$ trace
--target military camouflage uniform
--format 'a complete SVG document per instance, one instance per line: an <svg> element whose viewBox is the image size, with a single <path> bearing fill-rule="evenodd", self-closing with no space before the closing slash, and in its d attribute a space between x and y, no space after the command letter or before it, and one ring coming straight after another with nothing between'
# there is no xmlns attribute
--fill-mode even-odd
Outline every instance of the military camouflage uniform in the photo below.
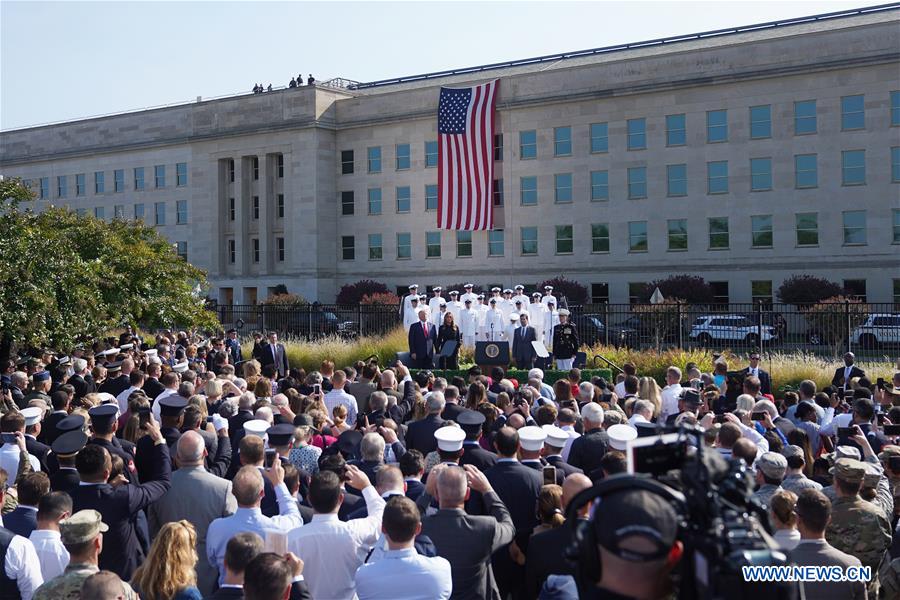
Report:
<svg viewBox="0 0 900 600"><path fill-rule="evenodd" d="M46 582L38 588L33 596L33 600L81 600L81 588L84 581L99 570L97 565L85 563L77 563L68 565L62 574ZM123 582L125 600L139 600L138 596L127 582Z"/></svg>

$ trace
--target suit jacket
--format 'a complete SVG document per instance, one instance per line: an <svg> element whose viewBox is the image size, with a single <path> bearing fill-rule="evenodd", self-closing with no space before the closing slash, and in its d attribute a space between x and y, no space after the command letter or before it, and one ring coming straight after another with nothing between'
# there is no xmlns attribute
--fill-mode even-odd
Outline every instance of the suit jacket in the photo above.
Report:
<svg viewBox="0 0 900 600"><path fill-rule="evenodd" d="M589 431L572 442L568 457L568 464L572 466L580 469L585 473L591 473L600 467L600 460L607 451L608 441L608 436L604 430L598 428Z"/></svg>
<svg viewBox="0 0 900 600"><path fill-rule="evenodd" d="M279 378L285 377L289 370L289 364L283 343L276 343L275 348L274 357L271 344L267 342L260 345L259 352L259 360L262 366L269 364L275 364L276 366Z"/></svg>
<svg viewBox="0 0 900 600"><path fill-rule="evenodd" d="M768 372L760 368L757 369L759 379L761 384L760 391L763 394L771 394L771 378ZM740 370L744 377L748 377L750 371L749 367Z"/></svg>
<svg viewBox="0 0 900 600"><path fill-rule="evenodd" d="M242 588L220 588L210 595L205 596L203 600L243 600L244 596ZM305 581L298 581L291 584L290 600L311 600L311 595Z"/></svg>
<svg viewBox="0 0 900 600"><path fill-rule="evenodd" d="M405 495L409 498L415 502L424 493L425 489L425 485L421 481L415 480L406 480L406 491Z"/></svg>
<svg viewBox="0 0 900 600"><path fill-rule="evenodd" d="M536 353L530 342L536 341L536 333L534 328L529 325L525 329L524 338L522 335L520 326L515 329L514 334L512 351L514 360L517 366L521 367L527 365L532 366L536 355Z"/></svg>
<svg viewBox="0 0 900 600"><path fill-rule="evenodd" d="M154 399L160 395L166 388L155 378L147 378L142 389L150 399Z"/></svg>
<svg viewBox="0 0 900 600"><path fill-rule="evenodd" d="M541 472L517 461L502 461L485 471L485 475L500 498L508 509L516 527L517 534L529 532L538 524L535 507L538 495L543 484Z"/></svg>
<svg viewBox="0 0 900 600"><path fill-rule="evenodd" d="M845 365L836 369L831 384L836 387L844 387L845 383L844 379ZM851 379L865 376L865 372L854 364L851 369L850 378Z"/></svg>
<svg viewBox="0 0 900 600"><path fill-rule="evenodd" d="M369 412L369 405L368 403L370 394L377 390L377 386L371 382L354 382L345 387L345 391L356 398L359 414L364 414Z"/></svg>
<svg viewBox="0 0 900 600"><path fill-rule="evenodd" d="M460 458L459 463L461 465L469 464L473 465L483 472L488 470L496 464L497 455L482 448L478 442L472 442L465 440L463 446L463 454Z"/></svg>
<svg viewBox="0 0 900 600"><path fill-rule="evenodd" d="M412 359L414 368L432 368L434 357L434 347L437 337L437 331L434 325L426 322L426 327L428 331L427 339L421 322L418 321L410 326L408 334L408 344L410 353L416 355L416 358Z"/></svg>
<svg viewBox="0 0 900 600"><path fill-rule="evenodd" d="M437 443L433 433L442 426L443 420L439 415L427 415L422 420L409 422L405 440L405 445L408 450L415 449L420 451L424 456L437 449Z"/></svg>
<svg viewBox="0 0 900 600"><path fill-rule="evenodd" d="M525 566L526 578L525 597L531 600L538 598L544 582L549 575L575 575L575 568L564 558L564 552L571 542L571 532L569 527L565 524L559 527L533 535L529 542Z"/></svg>
<svg viewBox="0 0 900 600"><path fill-rule="evenodd" d="M530 460L522 461L522 464L540 473L543 481L543 468L546 466L556 466L554 465L550 465L547 460L542 457L537 461ZM565 478L565 474L561 468L556 468L555 473L555 483L561 486L563 483Z"/></svg>
<svg viewBox="0 0 900 600"><path fill-rule="evenodd" d="M465 407L457 403L447 403L441 415L442 420L450 420L457 421L459 414L466 410Z"/></svg>
<svg viewBox="0 0 900 600"><path fill-rule="evenodd" d="M28 538L32 531L36 530L37 524L36 519L37 511L27 507L20 505L11 512L3 516L3 526L17 535Z"/></svg>
<svg viewBox="0 0 900 600"><path fill-rule="evenodd" d="M163 496L170 486L171 462L168 446L164 443L153 446L151 450L153 470L145 483L124 485L114 488L108 484L81 485L72 492L73 504L73 513L85 509L94 509L101 513L109 529L104 535L104 550L101 554L99 562L100 569L111 570L125 581L130 580L135 570L145 558L136 530L138 513Z"/></svg>
<svg viewBox="0 0 900 600"><path fill-rule="evenodd" d="M59 433L56 428L57 423L69 415L64 411L54 411L47 415L42 424L40 437L39 435L37 439L50 447L59 435Z"/></svg>
<svg viewBox="0 0 900 600"><path fill-rule="evenodd" d="M838 550L823 540L803 540L788 554L791 563L801 566L839 566L843 568L850 566L861 566L859 559ZM822 581L818 582L805 582L801 584L805 589L806 597L818 600L840 600L861 599L866 597L866 586L864 582L853 582ZM873 572L873 577L878 576Z"/></svg>
<svg viewBox="0 0 900 600"><path fill-rule="evenodd" d="M61 491L70 493L79 486L80 480L78 472L73 468L59 468L50 478L50 487L51 491Z"/></svg>
<svg viewBox="0 0 900 600"><path fill-rule="evenodd" d="M40 442L36 439L26 435L25 438L26 448L29 453L37 458L43 471L48 472L47 463L47 459L51 449L50 446Z"/></svg>
<svg viewBox="0 0 900 600"><path fill-rule="evenodd" d="M74 398L79 398L83 397L89 393L93 393L95 390L95 386L93 382L89 382L82 376L78 374L75 374L66 381L75 388Z"/></svg>
<svg viewBox="0 0 900 600"><path fill-rule="evenodd" d="M206 557L206 534L210 523L215 519L233 514L237 507L235 498L232 494L232 482L209 473L202 466L180 468L172 474L170 489L147 509L150 536L154 539L165 523L185 519L194 525L197 535L197 556ZM196 565L196 570L198 579L197 586L204 595L211 593L217 580L217 570L205 560L199 560Z"/></svg>
<svg viewBox="0 0 900 600"><path fill-rule="evenodd" d="M97 391L109 393L116 397L130 387L130 378L126 375L119 375L118 377L106 379Z"/></svg>
<svg viewBox="0 0 900 600"><path fill-rule="evenodd" d="M129 442L120 440L114 437L112 441L108 441L102 438L91 438L87 443L98 445L104 447L111 455L114 454L121 457L125 465L125 477L129 479L129 482L136 483L138 480L138 474L136 470L132 470L135 466L134 457L135 459L134 445Z"/></svg>
<svg viewBox="0 0 900 600"><path fill-rule="evenodd" d="M448 560L451 564L452 590L451 599L499 599L499 592L494 579L490 559L493 553L509 544L514 537L515 527L506 506L495 492L490 492L483 496L488 515L467 515L462 509L441 509L436 513L424 518L422 522L422 534L427 535L434 543L438 555ZM423 514L433 498L425 492L416 503Z"/></svg>

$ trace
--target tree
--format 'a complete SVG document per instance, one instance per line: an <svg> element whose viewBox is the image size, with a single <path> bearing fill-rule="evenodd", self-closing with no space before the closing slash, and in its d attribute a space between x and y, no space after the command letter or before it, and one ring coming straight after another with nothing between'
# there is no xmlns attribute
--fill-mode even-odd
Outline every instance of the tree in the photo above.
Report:
<svg viewBox="0 0 900 600"><path fill-rule="evenodd" d="M648 302L657 287L665 298L679 299L691 304L708 304L713 302L714 294L712 287L702 277L684 274L672 276L649 283L645 288L643 299Z"/></svg>
<svg viewBox="0 0 900 600"><path fill-rule="evenodd" d="M861 300L841 295L837 295L823 300L808 307L804 312L808 328L808 337L816 337L823 343L831 346L835 355L839 355L846 346L846 341L851 332L865 322L867 317L867 306Z"/></svg>
<svg viewBox="0 0 900 600"><path fill-rule="evenodd" d="M567 279L563 276L559 276L542 282L538 284L537 290L543 293L544 287L548 285L553 287L553 295L560 301L564 296L568 304L577 305L588 303L589 296L587 287L577 282Z"/></svg>
<svg viewBox="0 0 900 600"><path fill-rule="evenodd" d="M685 303L679 299L666 297L660 304L637 304L632 307L632 312L641 319L641 328L648 332L652 332L654 346L659 350L663 342L670 340L678 340L678 330L683 327L687 312L681 306Z"/></svg>
<svg viewBox="0 0 900 600"><path fill-rule="evenodd" d="M361 299L360 304L373 306L376 305L385 305L395 307L399 306L401 300L399 296L391 292L383 292L379 293L367 294Z"/></svg>
<svg viewBox="0 0 900 600"><path fill-rule="evenodd" d="M259 304L269 306L290 307L307 305L308 301L300 295L287 293L277 293L268 297Z"/></svg>
<svg viewBox="0 0 900 600"><path fill-rule="evenodd" d="M34 197L18 178L0 180L0 332L0 359L7 359L13 346L49 346L66 352L79 342L89 342L111 329L126 324L149 327L196 326L213 329L218 326L214 313L207 310L201 294L206 274L179 257L173 245L151 228L138 221L115 220L111 223L56 207L37 213L19 208Z"/></svg>
<svg viewBox="0 0 900 600"><path fill-rule="evenodd" d="M357 304L362 300L364 296L379 293L385 293L390 291L385 284L371 280L365 279L351 284L347 284L341 287L336 299L336 303L340 305L353 305Z"/></svg>
<svg viewBox="0 0 900 600"><path fill-rule="evenodd" d="M803 307L843 294L842 286L826 279L807 275L798 275L785 279L777 291L777 298L782 302Z"/></svg>

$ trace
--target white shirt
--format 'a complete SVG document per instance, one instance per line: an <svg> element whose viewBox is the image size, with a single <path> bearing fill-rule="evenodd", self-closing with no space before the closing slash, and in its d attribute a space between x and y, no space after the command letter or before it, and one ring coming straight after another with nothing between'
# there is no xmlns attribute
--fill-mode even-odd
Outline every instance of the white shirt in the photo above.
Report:
<svg viewBox="0 0 900 600"><path fill-rule="evenodd" d="M795 529L779 529L774 533L773 538L781 548L788 551L792 550L800 543L801 539L799 531Z"/></svg>
<svg viewBox="0 0 900 600"><path fill-rule="evenodd" d="M646 418L639 414L634 414L628 419L627 424L635 428L638 423L651 423Z"/></svg>
<svg viewBox="0 0 900 600"><path fill-rule="evenodd" d="M178 394L177 390L167 389L162 392L157 397L153 402L151 409L154 418L157 423L161 422L161 417L160 400L169 397L173 396Z"/></svg>
<svg viewBox="0 0 900 600"><path fill-rule="evenodd" d="M323 401L328 411L327 417L331 419L333 415L333 409L337 406L342 404L346 407L348 412L346 422L351 427L355 426L357 418L358 407L357 402L355 397L347 393L342 389L335 388L325 394Z"/></svg>
<svg viewBox="0 0 900 600"><path fill-rule="evenodd" d="M559 427L568 433L569 439L567 440L561 453L564 461L568 461L569 454L573 441L582 435L576 431L572 425L563 425Z"/></svg>
<svg viewBox="0 0 900 600"><path fill-rule="evenodd" d="M20 594L23 600L31 600L35 590L43 584L44 580L41 574L38 557L32 544L28 539L16 534L12 539L6 553L5 566L5 573L8 578L15 580ZM4 526L1 518L0 518L0 527Z"/></svg>
<svg viewBox="0 0 900 600"><path fill-rule="evenodd" d="M356 573L355 580L357 593L360 600L390 598L394 600L416 600L421 598L438 599L449 599L452 589L451 570L450 563L440 556L428 557L419 555L413 547L397 550L388 550L379 561L360 566Z"/></svg>
<svg viewBox="0 0 900 600"><path fill-rule="evenodd" d="M431 323L437 328L443 325L444 320L446 315L450 314L446 306L444 311L440 311L438 306L431 314ZM456 323L456 317L454 314L454 323Z"/></svg>
<svg viewBox="0 0 900 600"><path fill-rule="evenodd" d="M292 531L288 535L288 549L304 561L304 577L307 582L312 597L333 600L351 600L356 598L354 575L362 564L369 549L379 537L385 501L371 485L362 490L369 516L363 519L355 519L345 522L339 520L337 514L315 514L310 522L303 527Z"/></svg>
<svg viewBox="0 0 900 600"><path fill-rule="evenodd" d="M544 329L543 337L546 345L548 344L552 346L553 332L554 327L560 323L558 313L555 309L552 312L548 310L545 314L543 325Z"/></svg>
<svg viewBox="0 0 900 600"><path fill-rule="evenodd" d="M661 391L661 405L659 419L660 423L665 423L666 419L669 415L678 413L678 400L683 390L679 382L664 387ZM618 394L618 384L616 390ZM624 393L624 384L623 391Z"/></svg>
<svg viewBox="0 0 900 600"><path fill-rule="evenodd" d="M624 386L624 379L623 381L616 383L614 387L614 392L619 398L623 398L626 394ZM676 413L677 411L677 404L676 406Z"/></svg>
<svg viewBox="0 0 900 600"><path fill-rule="evenodd" d="M20 450L17 444L4 444L0 449L0 467L7 472L9 484L14 484L17 477L20 457ZM29 460L32 470L36 472L41 470L39 461L34 456L29 454Z"/></svg>
<svg viewBox="0 0 900 600"><path fill-rule="evenodd" d="M128 400L130 395L135 391L140 389L142 389L134 386L130 386L116 397L118 403L120 414L123 414L128 411Z"/></svg>
<svg viewBox="0 0 900 600"><path fill-rule="evenodd" d="M62 574L71 559L69 553L61 542L60 532L52 530L43 530L35 529L30 535L29 539L32 543L38 557L41 573L45 582Z"/></svg>

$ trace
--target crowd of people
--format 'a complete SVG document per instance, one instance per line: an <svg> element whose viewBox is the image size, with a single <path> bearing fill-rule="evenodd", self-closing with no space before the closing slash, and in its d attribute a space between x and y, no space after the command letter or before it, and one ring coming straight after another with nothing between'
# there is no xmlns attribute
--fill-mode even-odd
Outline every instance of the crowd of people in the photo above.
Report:
<svg viewBox="0 0 900 600"><path fill-rule="evenodd" d="M584 377L575 367L555 381L536 367L520 382L500 367L445 379L429 371L363 361L338 367L328 360L309 372L292 365L275 331L256 338L246 360L236 330L209 339L167 330L145 340L127 332L61 356L50 351L23 355L2 366L0 474L0 598L173 599L578 598L576 568L566 557L575 524L589 522L601 567L581 569L595 598L659 598L668 595L682 552L674 508L648 491L630 488L597 502L568 505L596 482L626 473L628 448L638 436L655 435L663 425L700 428L708 450L744 464L757 480L753 500L767 511L774 539L796 565L871 567L871 581L805 582L807 599L897 597L900 551L894 533L900 511L900 446L892 424L900 424L900 372L873 383L848 354L826 390L809 380L777 399L756 352L739 372L718 361L711 373L694 364L670 366L662 385L628 363L614 381Z"/></svg>
<svg viewBox="0 0 900 600"><path fill-rule="evenodd" d="M259 83L255 83L251 90L255 94L259 94L273 91L273 87L270 82L267 87ZM296 77L291 79L287 87L292 88L303 86L303 77L302 74ZM306 81L306 85L311 86L315 85L315 78L310 74L309 74Z"/></svg>

